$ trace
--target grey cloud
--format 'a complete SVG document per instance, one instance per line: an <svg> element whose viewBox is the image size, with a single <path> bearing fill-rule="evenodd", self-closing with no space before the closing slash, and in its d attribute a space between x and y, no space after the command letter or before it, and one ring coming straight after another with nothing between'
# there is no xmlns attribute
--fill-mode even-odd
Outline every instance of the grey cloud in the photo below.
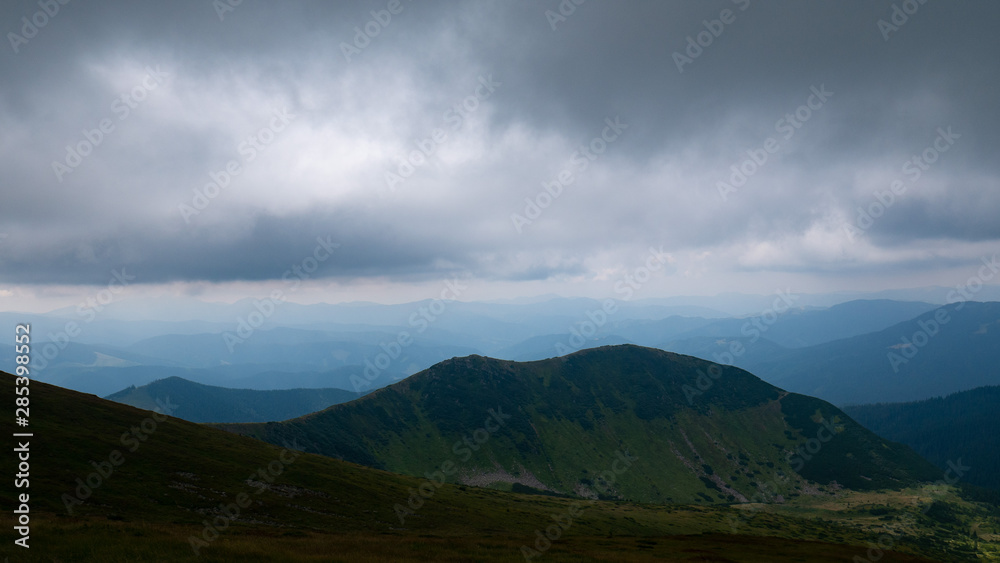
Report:
<svg viewBox="0 0 1000 563"><path fill-rule="evenodd" d="M419 279L455 271L511 281L597 275L590 257L631 255L653 243L677 252L712 252L726 257L758 242L804 241L817 228L838 232L837 216L849 218L897 173L904 158L925 148L937 127L953 125L963 139L873 225L864 242L888 253L903 253L934 239L971 253L970 244L1000 240L996 222L1000 112L996 112L1000 6L990 3L927 3L885 42L876 21L890 17L893 2L750 2L743 12L738 2L586 2L553 31L544 14L560 2L403 3L404 9L348 63L341 50L387 1L275 3L246 0L220 22L209 1L69 3L17 53L0 48L3 197L0 220L0 283L101 283L113 268L133 267L143 282L278 279L290 263L310 253L316 236L332 235L344 245L315 277ZM235 155L238 141L264 124L270 106L288 106L297 121L239 180L188 225L176 210ZM630 129L568 187L521 236L509 219L570 163L575 148L600 134L605 118L618 115ZM807 101L811 87L824 85L835 93L727 203L716 200L716 183L775 131L775 122ZM451 138L392 195L381 199L385 172L436 128L447 129ZM50 163L106 116L117 128L77 169L57 182ZM123 121L110 110L114 99L133 85L146 65L167 69L171 80ZM737 18L680 73L672 56L726 8ZM861 258L796 250L782 269L808 272L853 271ZM503 85L453 131L444 118L449 106L474 93L480 77L491 75ZM19 0L0 7L5 34L39 6ZM925 269L941 266L929 257Z"/></svg>

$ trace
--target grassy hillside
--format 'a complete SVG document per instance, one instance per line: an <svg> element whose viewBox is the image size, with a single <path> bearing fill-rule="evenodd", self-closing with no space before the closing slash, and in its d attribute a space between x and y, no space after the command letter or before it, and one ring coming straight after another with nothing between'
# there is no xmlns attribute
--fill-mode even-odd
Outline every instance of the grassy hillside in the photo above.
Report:
<svg viewBox="0 0 1000 563"><path fill-rule="evenodd" d="M106 561L116 563L158 561L369 562L464 561L523 561L522 547L535 548L539 533L563 522L542 560L557 562L586 560L639 562L664 560L793 561L841 561L866 552L868 542L884 534L885 522L873 517L863 503L892 504L884 513L893 518L916 518L912 526L892 532L892 548L881 561L962 560L975 549L962 533L971 521L983 518L983 511L948 492L937 494L958 512L958 521L937 527L909 505L927 505L932 499L922 488L870 497L842 491L796 505L721 507L647 506L516 494L442 484L401 522L396 510L427 482L310 454L298 453L200 425L32 381L30 438L30 549L16 548L9 540L0 555L16 562ZM0 373L0 400L12 405L15 397L12 375ZM0 487L0 503L16 507L13 486ZM14 475L14 455L2 456L3 471ZM146 440L121 437L136 427ZM984 533L995 534L995 520L982 525ZM980 549L992 554L993 543L980 542ZM78 478L91 486L79 490ZM8 451L16 447L7 436Z"/></svg>
<svg viewBox="0 0 1000 563"><path fill-rule="evenodd" d="M308 451L405 474L422 475L444 469L449 482L489 486L504 490L536 489L554 494L646 502L711 504L740 502L762 495L768 498L793 498L816 491L816 484L857 489L898 488L937 478L939 471L905 446L881 439L824 401L784 392L741 370L653 349L624 345L580 351L566 357L527 363L510 362L474 356L449 360L361 399L293 420L275 424L223 425L226 429L274 443L295 439ZM599 490L603 468L633 460L609 489Z"/></svg>
<svg viewBox="0 0 1000 563"><path fill-rule="evenodd" d="M149 410L156 408L159 401L169 400L177 405L172 415L193 422L261 422L285 420L327 408L332 405L356 399L361 394L341 389L292 389L263 391L244 389L233 389L204 385L176 377L170 377L138 387L133 386L105 398L113 401Z"/></svg>
<svg viewBox="0 0 1000 563"><path fill-rule="evenodd" d="M949 469L949 462L967 467L963 480L984 487L1000 489L1000 425L997 419L997 406L1000 402L1000 386L979 388L929 400L907 403L880 404L846 407L845 411L863 425L881 436L906 444L943 470Z"/></svg>

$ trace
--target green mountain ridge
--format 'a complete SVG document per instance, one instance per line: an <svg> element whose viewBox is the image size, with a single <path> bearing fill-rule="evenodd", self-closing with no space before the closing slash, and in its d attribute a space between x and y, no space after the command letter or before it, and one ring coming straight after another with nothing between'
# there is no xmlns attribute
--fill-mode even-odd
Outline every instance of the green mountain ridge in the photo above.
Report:
<svg viewBox="0 0 1000 563"><path fill-rule="evenodd" d="M526 487L557 494L659 503L732 503L754 498L793 498L825 487L854 489L899 488L939 477L940 471L905 446L879 438L824 401L783 391L742 370L650 348L624 345L583 350L561 358L522 363L472 356L448 360L356 401L281 423L224 425L218 427L273 443L295 440L307 451L414 476L436 474L451 482L507 489ZM603 471L623 456L635 460L633 467L615 479L614 486L599 492Z"/></svg>
<svg viewBox="0 0 1000 563"><path fill-rule="evenodd" d="M406 503L427 481L267 444L201 425L39 382L30 381L31 438L6 438L10 449L29 443L30 489L0 488L0 503L16 508L16 492L30 493L28 518L30 550L9 546L0 554L13 562L100 561L123 563L154 561L195 561L214 563L243 560L282 563L322 561L414 562L437 561L521 561L526 549L534 549L550 562L704 560L781 563L797 561L836 562L863 555L884 525L867 508L873 500L893 503L888 515L913 520L910 528L893 533L893 547L878 551L880 562L957 561L976 555L964 531L973 521L989 530L1000 528L986 513L949 492L911 490L868 497L837 491L809 504L735 507L721 506L657 506L544 497L441 484L401 523L395 506ZM920 515L918 506L929 506L933 499L943 499L959 520L944 525ZM15 398L14 376L0 371L0 400L11 405ZM0 460L8 475L15 475L15 455ZM987 554L997 554L996 545L981 543Z"/></svg>

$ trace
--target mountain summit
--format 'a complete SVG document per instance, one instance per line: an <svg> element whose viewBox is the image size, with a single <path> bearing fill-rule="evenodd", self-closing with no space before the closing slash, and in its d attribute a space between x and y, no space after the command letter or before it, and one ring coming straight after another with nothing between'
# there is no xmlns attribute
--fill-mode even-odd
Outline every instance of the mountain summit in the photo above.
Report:
<svg viewBox="0 0 1000 563"><path fill-rule="evenodd" d="M584 350L564 357L524 363L473 356L450 359L358 400L282 423L223 425L226 429L275 443L296 440L305 450L383 469L425 477L430 480L560 495L625 499L644 502L724 503L814 494L822 487L864 489L902 486L939 477L939 472L907 447L879 438L824 401L783 391L740 369L631 344Z"/></svg>

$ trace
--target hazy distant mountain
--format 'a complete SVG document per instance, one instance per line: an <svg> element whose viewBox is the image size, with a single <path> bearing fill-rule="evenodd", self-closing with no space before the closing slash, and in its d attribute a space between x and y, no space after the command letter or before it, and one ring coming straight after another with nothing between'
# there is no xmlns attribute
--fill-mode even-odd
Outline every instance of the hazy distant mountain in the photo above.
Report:
<svg viewBox="0 0 1000 563"><path fill-rule="evenodd" d="M59 367L71 366L76 367L122 367L147 364L176 365L181 365L172 360L148 356L138 352L99 344L84 344L73 341L61 341L57 343L48 342L43 340L34 340L31 366L38 375L42 375L49 371ZM2 353L9 354L14 349L8 348Z"/></svg>
<svg viewBox="0 0 1000 563"><path fill-rule="evenodd" d="M293 367L288 364L237 364L210 368L191 368L171 366L144 365L121 367L95 367L57 366L46 370L40 380L83 392L104 396L130 386L141 386L157 380L173 377L179 377L198 383L220 387L265 390L297 388L334 388L355 391L355 382L360 380L364 385L359 385L357 390L375 389L402 379L406 374L391 367L377 373L375 377L365 377L365 365L348 365L325 371L283 371Z"/></svg>
<svg viewBox="0 0 1000 563"><path fill-rule="evenodd" d="M701 337L714 337L718 338L745 337L755 341L763 337L783 347L793 348L804 347L877 331L914 318L937 307L928 303L879 300L857 300L836 305L826 309L813 309L803 310L797 307L794 300L791 305L782 301L777 308L772 307L750 317L721 319L695 326L685 331L661 338L659 345L670 341Z"/></svg>
<svg viewBox="0 0 1000 563"><path fill-rule="evenodd" d="M560 358L520 364L476 356L452 359L350 403L337 405L318 413L278 424L225 425L227 429L275 443L295 439L309 451L416 476L435 471L442 460L460 458L462 469L446 479L453 482L511 488L517 486L566 494L591 495L595 471L635 459L637 470L623 473L609 496L644 502L741 502L770 486L770 493L794 497L810 489L808 481L863 489L900 486L937 477L940 472L905 446L882 440L824 401L783 391L744 371L654 349L626 345L585 350ZM811 440L819 445L803 456L801 448ZM776 474L787 476L787 481L770 483Z"/></svg>
<svg viewBox="0 0 1000 563"><path fill-rule="evenodd" d="M967 302L941 307L914 319L877 332L805 348L789 350L765 361L752 362L752 370L766 380L789 390L816 396L840 405L921 400L982 386L1000 383L1000 365L996 356L1000 346L1000 302Z"/></svg>
<svg viewBox="0 0 1000 563"><path fill-rule="evenodd" d="M680 335L693 332L700 328L714 324L716 319L680 316L675 316L654 320L626 320L616 323L613 328L614 332L638 345L653 347L658 347L663 343L673 339Z"/></svg>
<svg viewBox="0 0 1000 563"><path fill-rule="evenodd" d="M398 344L400 332L372 333L357 333L353 336L337 333L281 327L273 329L257 331L245 342L230 346L219 334L199 335L166 335L142 341L130 346L128 350L148 356L166 359L176 358L190 367L211 367L230 364L284 364L290 367L287 371L328 370L347 365L364 365L382 354L391 354L393 370L412 373L447 358L479 351L468 347L434 343L415 339L412 334L405 347Z"/></svg>
<svg viewBox="0 0 1000 563"><path fill-rule="evenodd" d="M358 398L361 394L341 389L289 389L264 391L244 389L232 389L205 385L175 377L155 381L140 387L133 386L105 397L109 400L152 411L160 405L156 401L168 400L177 407L172 416L195 422L256 422L281 421L324 409L332 405L346 402Z"/></svg>
<svg viewBox="0 0 1000 563"><path fill-rule="evenodd" d="M832 306L828 309L804 311L786 316L780 316L772 326L766 326L767 316L762 316L759 323L752 323L749 329L741 329L741 336L752 336L758 333L782 346L793 348L809 346L873 332L907 321L938 307L929 303L882 300L856 300Z"/></svg>
<svg viewBox="0 0 1000 563"><path fill-rule="evenodd" d="M755 338L733 336L723 337L714 337L704 336L671 341L657 347L680 354L689 355L711 361L734 366L751 371L754 366L761 362L769 361L787 352L788 348L779 345L766 338Z"/></svg>
<svg viewBox="0 0 1000 563"><path fill-rule="evenodd" d="M495 352L492 356L498 359L517 361L532 361L561 356L577 350L594 348L603 346L632 343L626 339L616 335L612 335L595 338L585 339L581 336L568 333L537 336L528 339L513 346Z"/></svg>
<svg viewBox="0 0 1000 563"><path fill-rule="evenodd" d="M964 481L984 487L1000 489L1000 420L997 415L1000 402L1000 386L989 386L956 393L943 398L935 398L917 402L866 405L845 407L844 411L864 426L883 437L906 444L943 470L949 469L950 465L960 464L968 469L963 477Z"/></svg>

